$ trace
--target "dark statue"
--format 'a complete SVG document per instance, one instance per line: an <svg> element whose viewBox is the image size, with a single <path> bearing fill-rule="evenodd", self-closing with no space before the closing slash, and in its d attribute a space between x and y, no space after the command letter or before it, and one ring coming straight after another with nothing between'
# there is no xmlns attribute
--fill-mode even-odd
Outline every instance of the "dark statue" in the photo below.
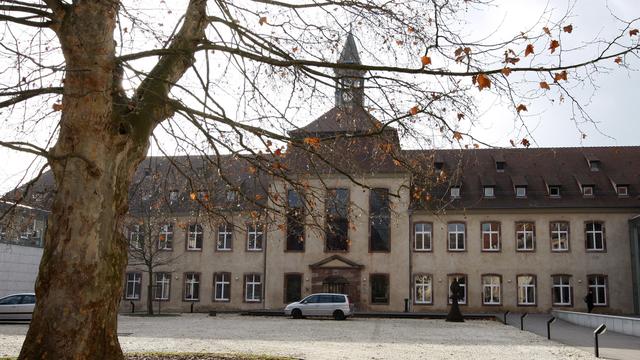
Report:
<svg viewBox="0 0 640 360"><path fill-rule="evenodd" d="M463 290L456 279L454 279L450 286L452 305L448 314L447 313L446 322L464 322L463 316L460 311L458 302L463 296Z"/></svg>

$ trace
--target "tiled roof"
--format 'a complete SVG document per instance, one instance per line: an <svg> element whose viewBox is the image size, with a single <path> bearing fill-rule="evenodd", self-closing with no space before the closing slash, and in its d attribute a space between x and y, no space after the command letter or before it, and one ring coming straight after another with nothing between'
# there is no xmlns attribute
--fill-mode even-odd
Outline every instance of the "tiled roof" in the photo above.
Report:
<svg viewBox="0 0 640 360"><path fill-rule="evenodd" d="M378 131L382 128L383 124L364 109L358 106L351 107L334 107L304 127L289 132L291 136L295 138L314 137L318 137L322 138L336 135L337 134L369 134Z"/></svg>

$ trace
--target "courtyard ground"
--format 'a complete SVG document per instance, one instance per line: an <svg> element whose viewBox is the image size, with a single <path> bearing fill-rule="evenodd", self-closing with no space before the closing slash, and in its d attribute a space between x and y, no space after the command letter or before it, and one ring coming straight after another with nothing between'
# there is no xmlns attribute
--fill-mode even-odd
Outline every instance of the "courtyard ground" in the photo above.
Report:
<svg viewBox="0 0 640 360"><path fill-rule="evenodd" d="M442 320L406 319L365 319L361 318L338 321L319 319L294 320L281 317L246 317L230 314L223 314L213 317L202 314L185 314L175 317L140 317L120 316L119 323L120 342L125 352L202 352L263 354L308 359L495 359L503 360L544 359L595 359L591 353L548 340L530 332L523 332L495 321L468 321L464 323L448 323ZM0 356L17 356L27 330L27 325L9 324L0 324Z"/></svg>

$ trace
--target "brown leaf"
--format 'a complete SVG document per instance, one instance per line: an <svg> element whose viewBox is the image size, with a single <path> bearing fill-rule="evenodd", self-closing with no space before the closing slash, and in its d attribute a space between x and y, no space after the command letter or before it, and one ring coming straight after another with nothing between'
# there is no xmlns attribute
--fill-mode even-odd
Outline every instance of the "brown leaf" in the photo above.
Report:
<svg viewBox="0 0 640 360"><path fill-rule="evenodd" d="M552 54L555 52L556 48L557 48L561 45L560 44L557 40L552 40L550 44L549 49L550 49Z"/></svg>
<svg viewBox="0 0 640 360"><path fill-rule="evenodd" d="M509 76L511 72L511 68L507 67L506 67L501 70L502 75Z"/></svg>
<svg viewBox="0 0 640 360"><path fill-rule="evenodd" d="M517 112L520 113L522 111L528 111L527 107L523 104L519 104L516 108Z"/></svg>
<svg viewBox="0 0 640 360"><path fill-rule="evenodd" d="M637 29L633 29L629 31L629 35L632 36L638 35L640 32L640 30L636 28Z"/></svg>
<svg viewBox="0 0 640 360"><path fill-rule="evenodd" d="M274 151L275 156L281 157L282 155L282 150L279 148Z"/></svg>
<svg viewBox="0 0 640 360"><path fill-rule="evenodd" d="M293 52L297 52L299 50L298 47L293 47L292 50Z"/></svg>
<svg viewBox="0 0 640 360"><path fill-rule="evenodd" d="M315 147L319 146L320 142L320 139L316 137L307 137L302 141L306 144Z"/></svg>
<svg viewBox="0 0 640 360"><path fill-rule="evenodd" d="M62 111L63 109L63 105L60 103L54 103L52 106L53 111Z"/></svg>
<svg viewBox="0 0 640 360"><path fill-rule="evenodd" d="M408 30L409 33L411 33L415 32L415 28L413 26L409 26L407 30Z"/></svg>
<svg viewBox="0 0 640 360"><path fill-rule="evenodd" d="M458 140L458 141L462 140L462 134L456 131L454 131L453 135L453 139Z"/></svg>
<svg viewBox="0 0 640 360"><path fill-rule="evenodd" d="M564 32L571 33L573 29L572 24L569 25L565 26L564 25L563 30Z"/></svg>
<svg viewBox="0 0 640 360"><path fill-rule="evenodd" d="M509 63L513 65L517 65L515 64L520 61L520 59L516 57L515 58L507 57L506 57L504 62L507 63Z"/></svg>
<svg viewBox="0 0 640 360"><path fill-rule="evenodd" d="M515 147L516 145L514 141L514 140L511 139L509 140L512 147Z"/></svg>
<svg viewBox="0 0 640 360"><path fill-rule="evenodd" d="M534 48L532 44L528 44L526 47L525 52L525 57L529 55L529 54L533 54L534 52Z"/></svg>
<svg viewBox="0 0 640 360"><path fill-rule="evenodd" d="M490 88L491 86L491 82L489 78L485 75L483 74L479 74L476 79L476 82L477 80L479 90L481 90L485 88Z"/></svg>
<svg viewBox="0 0 640 360"><path fill-rule="evenodd" d="M418 106L416 105L417 106L413 106L409 111L409 113L413 116L417 115L417 114L419 110Z"/></svg>
<svg viewBox="0 0 640 360"><path fill-rule="evenodd" d="M457 57L461 55L463 51L463 49L464 48L460 47L458 48L454 51L454 55Z"/></svg>
<svg viewBox="0 0 640 360"><path fill-rule="evenodd" d="M404 41L402 40L396 40L396 44L399 45L403 45L404 43Z"/></svg>
<svg viewBox="0 0 640 360"><path fill-rule="evenodd" d="M615 63L620 64L622 63L622 57L619 56L615 58L614 61Z"/></svg>
<svg viewBox="0 0 640 360"><path fill-rule="evenodd" d="M544 81L543 81L539 83L540 87L540 88L550 90L550 87L548 83Z"/></svg>
<svg viewBox="0 0 640 360"><path fill-rule="evenodd" d="M551 35L550 31L548 27L543 27L543 31L548 35L551 36Z"/></svg>
<svg viewBox="0 0 640 360"><path fill-rule="evenodd" d="M530 142L525 138L524 137L521 141L521 144L526 147L528 147L526 148L530 147Z"/></svg>
<svg viewBox="0 0 640 360"><path fill-rule="evenodd" d="M259 23L261 25L265 25L263 24L267 23L267 17L265 16L261 17L260 16Z"/></svg>
<svg viewBox="0 0 640 360"><path fill-rule="evenodd" d="M457 115L457 119L459 120L463 119L465 115L462 113L458 113Z"/></svg>
<svg viewBox="0 0 640 360"><path fill-rule="evenodd" d="M557 82L561 80L563 80L567 81L567 72L568 71L564 70L563 71L559 73L555 73L554 76L554 80Z"/></svg>
<svg viewBox="0 0 640 360"><path fill-rule="evenodd" d="M196 193L195 192L191 192L190 195L190 199L193 201L195 201L197 197Z"/></svg>
<svg viewBox="0 0 640 360"><path fill-rule="evenodd" d="M425 55L421 57L421 62L423 66L425 66L431 64L431 58Z"/></svg>

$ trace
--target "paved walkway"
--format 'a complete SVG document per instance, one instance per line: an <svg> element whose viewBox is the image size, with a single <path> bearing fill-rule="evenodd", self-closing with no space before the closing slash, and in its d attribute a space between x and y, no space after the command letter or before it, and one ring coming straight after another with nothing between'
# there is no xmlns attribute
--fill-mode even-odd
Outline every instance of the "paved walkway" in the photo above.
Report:
<svg viewBox="0 0 640 360"><path fill-rule="evenodd" d="M599 335L600 355L601 358L621 360L634 359L640 359L640 337L631 336L614 332L607 330L605 334ZM594 342L593 329L577 325L558 319L551 326L551 339L589 352L594 354ZM531 314L524 318L524 329L542 336L546 338L547 334L546 323L551 317L551 315L545 314ZM507 318L507 323L515 327L520 328L520 318L521 314L510 313Z"/></svg>

